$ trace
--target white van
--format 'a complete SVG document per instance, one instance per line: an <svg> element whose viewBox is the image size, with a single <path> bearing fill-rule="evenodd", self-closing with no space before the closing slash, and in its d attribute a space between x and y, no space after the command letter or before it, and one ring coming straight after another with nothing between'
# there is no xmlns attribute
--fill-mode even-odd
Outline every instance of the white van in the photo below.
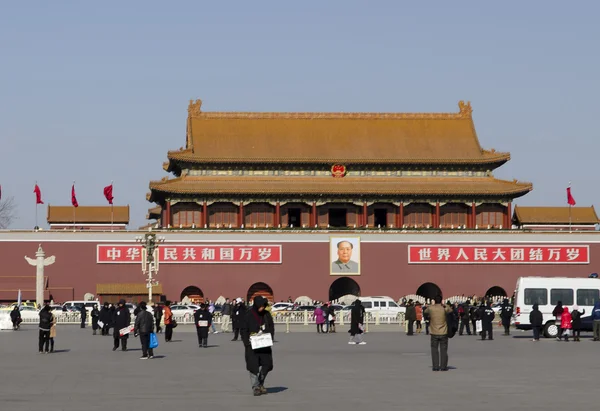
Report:
<svg viewBox="0 0 600 411"><path fill-rule="evenodd" d="M516 328L523 330L531 330L532 326L529 321L529 317L533 304L537 303L543 316L543 335L547 338L552 338L558 335L559 324L555 324L555 318L552 313L558 301L561 301L564 307L568 307L571 312L574 305L578 306L580 312L586 311L582 316L582 331L592 331L591 313L595 302L600 300L600 279L594 278L537 277L520 277L517 282L515 294L514 309L513 315Z"/></svg>
<svg viewBox="0 0 600 411"><path fill-rule="evenodd" d="M391 297L383 296L374 296L372 297L357 297L359 298L366 312L374 314L378 313L381 315L395 315L405 312L405 308L398 305Z"/></svg>

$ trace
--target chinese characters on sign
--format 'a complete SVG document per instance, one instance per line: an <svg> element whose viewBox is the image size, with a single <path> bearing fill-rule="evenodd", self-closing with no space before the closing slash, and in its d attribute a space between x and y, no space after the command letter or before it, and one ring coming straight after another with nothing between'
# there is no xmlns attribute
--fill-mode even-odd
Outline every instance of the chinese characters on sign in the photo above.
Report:
<svg viewBox="0 0 600 411"><path fill-rule="evenodd" d="M159 260L160 264L175 263L227 263L231 264L266 263L276 264L282 262L282 245L162 245L159 249ZM108 245L102 244L97 246L97 263L141 263L141 246L136 244L126 245Z"/></svg>
<svg viewBox="0 0 600 411"><path fill-rule="evenodd" d="M415 264L589 264L589 246L575 245L409 245L409 264Z"/></svg>

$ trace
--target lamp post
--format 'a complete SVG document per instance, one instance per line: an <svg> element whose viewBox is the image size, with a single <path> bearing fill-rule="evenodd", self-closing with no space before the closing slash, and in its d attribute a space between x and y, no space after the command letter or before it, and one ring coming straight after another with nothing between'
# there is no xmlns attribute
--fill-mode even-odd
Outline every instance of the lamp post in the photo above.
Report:
<svg viewBox="0 0 600 411"><path fill-rule="evenodd" d="M148 290L148 303L152 302L152 290L153 286L158 285L158 281L154 281L154 277L158 275L159 267L159 262L158 253L159 243L163 243L165 240L164 236L158 237L154 232L153 234L150 227L148 234L147 232L144 236L136 236L135 238L136 242L140 243L142 247L141 259L142 263L142 271L143 275L147 276L146 283Z"/></svg>

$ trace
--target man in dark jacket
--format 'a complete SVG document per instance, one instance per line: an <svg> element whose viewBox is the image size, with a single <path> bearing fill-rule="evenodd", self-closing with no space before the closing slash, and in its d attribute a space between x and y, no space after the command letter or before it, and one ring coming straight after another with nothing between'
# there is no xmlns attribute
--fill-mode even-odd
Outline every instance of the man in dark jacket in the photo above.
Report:
<svg viewBox="0 0 600 411"><path fill-rule="evenodd" d="M99 320L102 324L101 331L101 335L105 336L108 335L108 332L111 321L111 314L109 308L109 303L105 302L100 310L99 316Z"/></svg>
<svg viewBox="0 0 600 411"><path fill-rule="evenodd" d="M470 319L472 327L472 332L474 335L478 335L477 331L477 321L480 320L479 313L479 311L476 305L475 301L474 304L470 307L469 314Z"/></svg>
<svg viewBox="0 0 600 411"><path fill-rule="evenodd" d="M482 305L480 309L480 315L482 322L482 332L481 334L482 340L486 340L486 334L489 340L493 340L493 322L495 314L489 302L486 302L486 305Z"/></svg>
<svg viewBox="0 0 600 411"><path fill-rule="evenodd" d="M156 304L154 308L154 316L156 323L156 333L161 333L162 329L160 325L163 313L162 309L162 305L158 304Z"/></svg>
<svg viewBox="0 0 600 411"><path fill-rule="evenodd" d="M257 296L254 300L254 304L250 310L245 313L240 329L241 336L245 349L245 355L246 367L250 374L253 392L256 397L267 393L264 384L267 375L273 368L272 347L266 347L254 350L252 349L251 340L251 336L260 333L267 333L274 334L274 330L273 321L270 313L265 309L269 302L261 296Z"/></svg>
<svg viewBox="0 0 600 411"><path fill-rule="evenodd" d="M50 331L52 324L52 314L50 310L50 307L47 303L40 312L39 315L40 320L39 323L39 353L49 353L49 343Z"/></svg>
<svg viewBox="0 0 600 411"><path fill-rule="evenodd" d="M209 328L212 324L212 314L208 310L208 306L203 303L200 307L194 314L194 318L197 332L198 340L199 347L207 348L207 341L209 330Z"/></svg>
<svg viewBox="0 0 600 411"><path fill-rule="evenodd" d="M413 335L414 333L413 331L414 323L416 320L416 310L412 299L410 299L407 304L405 314L405 319L408 323L407 335Z"/></svg>
<svg viewBox="0 0 600 411"><path fill-rule="evenodd" d="M142 355L139 359L150 359L154 358L154 353L152 348L149 348L150 340L150 335L154 330L154 319L152 314L147 311L147 305L145 301L141 301L138 306L140 309L135 319L134 328L134 335L139 335L142 348Z"/></svg>
<svg viewBox="0 0 600 411"><path fill-rule="evenodd" d="M11 312L10 315L13 327L13 330L17 330L20 328L20 324L22 320L19 307L17 304Z"/></svg>
<svg viewBox="0 0 600 411"><path fill-rule="evenodd" d="M113 351L116 351L119 347L120 342L121 344L122 351L126 351L127 347L128 333L120 335L120 330L130 326L131 322L130 314L129 310L125 305L125 300L121 299L118 304L117 308L116 308L112 322L114 327L113 337L114 341Z"/></svg>
<svg viewBox="0 0 600 411"><path fill-rule="evenodd" d="M351 324L349 332L350 334L350 340L348 344L364 345L367 343L362 340L362 334L364 331L365 310L360 300L357 299L354 303L351 312Z"/></svg>
<svg viewBox="0 0 600 411"><path fill-rule="evenodd" d="M94 306L90 314L91 314L92 322L93 335L96 335L99 327L98 325L99 317L100 311L99 313L98 307L99 306L95 305Z"/></svg>
<svg viewBox="0 0 600 411"><path fill-rule="evenodd" d="M571 312L572 322L572 326L574 341L576 342L580 342L580 336L582 323L581 316L585 314L585 309L583 309L580 313L579 308L576 304Z"/></svg>
<svg viewBox="0 0 600 411"><path fill-rule="evenodd" d="M79 307L81 322L80 328L85 328L87 315L87 310L84 304Z"/></svg>
<svg viewBox="0 0 600 411"><path fill-rule="evenodd" d="M592 310L593 332L593 341L600 341L600 301L597 301L594 306Z"/></svg>
<svg viewBox="0 0 600 411"><path fill-rule="evenodd" d="M240 328L247 312L246 306L241 298L237 298L236 303L232 311L232 326L234 335L232 341L237 341L239 336Z"/></svg>
<svg viewBox="0 0 600 411"><path fill-rule="evenodd" d="M537 303L532 306L532 310L530 313L529 320L533 330L533 341L539 341L540 337L541 330L543 323L543 314L539 311L539 307Z"/></svg>
<svg viewBox="0 0 600 411"><path fill-rule="evenodd" d="M468 300L459 307L460 326L459 331L459 335L463 335L464 328L466 327L466 331L468 335L471 335L470 324L469 325L470 319L470 301ZM475 332L475 328L473 331Z"/></svg>
<svg viewBox="0 0 600 411"><path fill-rule="evenodd" d="M500 317L501 317L502 324L504 328L504 335L508 336L509 334L510 336L510 325L513 313L513 310L511 305L510 304L508 299L504 299L502 304L501 307Z"/></svg>

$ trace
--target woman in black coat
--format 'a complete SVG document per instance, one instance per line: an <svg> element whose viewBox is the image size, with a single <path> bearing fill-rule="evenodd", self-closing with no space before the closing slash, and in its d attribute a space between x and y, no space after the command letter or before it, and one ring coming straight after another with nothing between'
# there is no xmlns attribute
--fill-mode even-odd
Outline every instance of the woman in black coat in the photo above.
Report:
<svg viewBox="0 0 600 411"><path fill-rule="evenodd" d="M94 306L90 314L91 314L92 322L93 335L96 335L99 327L98 323L99 319L99 315L100 313L97 305L94 305Z"/></svg>
<svg viewBox="0 0 600 411"><path fill-rule="evenodd" d="M585 309L581 312L579 312L579 307L574 305L572 313L571 311L572 321L572 326L574 337L574 341L579 342L580 342L581 322L581 316L585 314Z"/></svg>
<svg viewBox="0 0 600 411"><path fill-rule="evenodd" d="M540 313L538 303L534 304L530 313L529 319L532 326L534 336L533 341L539 341L541 330L543 323L543 316L541 312Z"/></svg>
<svg viewBox="0 0 600 411"><path fill-rule="evenodd" d="M245 355L246 367L250 374L254 396L262 395L267 393L264 384L267 374L273 370L273 364L272 347L267 347L253 350L250 339L252 335L260 333L270 333L272 337L274 333L272 315L265 309L269 303L265 298L258 296L254 300L254 304L250 310L244 315L240 329L241 335L245 348Z"/></svg>
<svg viewBox="0 0 600 411"><path fill-rule="evenodd" d="M354 303L351 312L351 326L349 331L350 335L350 339L349 344L358 344L363 345L367 342L362 341L362 337L365 313L365 310L360 300L357 299Z"/></svg>

